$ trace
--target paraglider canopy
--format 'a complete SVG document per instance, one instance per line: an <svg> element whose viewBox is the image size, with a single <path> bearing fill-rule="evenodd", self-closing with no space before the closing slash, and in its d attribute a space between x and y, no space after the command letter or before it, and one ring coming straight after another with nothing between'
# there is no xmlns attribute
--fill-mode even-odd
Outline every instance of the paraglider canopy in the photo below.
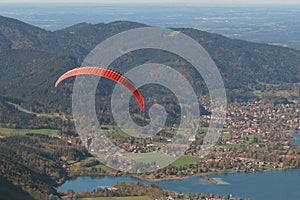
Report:
<svg viewBox="0 0 300 200"><path fill-rule="evenodd" d="M55 87L57 87L60 82L70 77L80 75L95 75L104 77L112 80L121 84L129 90L135 97L139 104L141 110L144 110L144 100L142 96L135 86L134 85L129 79L117 72L113 70L104 68L96 67L79 67L81 68L76 68L69 71L65 73L61 76L59 78L55 83Z"/></svg>

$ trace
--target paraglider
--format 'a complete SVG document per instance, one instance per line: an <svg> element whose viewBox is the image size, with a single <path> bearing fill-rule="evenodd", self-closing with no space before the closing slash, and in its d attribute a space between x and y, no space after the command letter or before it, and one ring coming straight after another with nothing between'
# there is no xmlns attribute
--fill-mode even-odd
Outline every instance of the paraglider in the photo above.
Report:
<svg viewBox="0 0 300 200"><path fill-rule="evenodd" d="M144 110L144 100L142 96L135 86L134 85L129 79L117 72L113 70L104 68L96 67L79 67L81 68L76 68L69 71L65 73L61 76L59 78L55 83L55 87L57 87L60 82L67 78L74 76L86 74L84 75L95 75L104 77L112 80L121 84L125 87L134 95L138 102L141 110Z"/></svg>

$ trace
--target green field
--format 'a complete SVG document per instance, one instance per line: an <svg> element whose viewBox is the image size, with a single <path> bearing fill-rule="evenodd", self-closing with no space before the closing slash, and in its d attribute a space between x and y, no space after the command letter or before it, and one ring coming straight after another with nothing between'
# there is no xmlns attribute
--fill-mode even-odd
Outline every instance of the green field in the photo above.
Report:
<svg viewBox="0 0 300 200"><path fill-rule="evenodd" d="M276 96L285 97L287 98L293 95L297 96L296 95L296 93L294 91L290 90L273 90L267 91L255 90L254 89L253 94L256 96L260 98L264 97L263 96L263 95L268 96Z"/></svg>
<svg viewBox="0 0 300 200"><path fill-rule="evenodd" d="M89 198L83 198L80 200L151 200L151 198L147 196L131 196L127 197L105 197Z"/></svg>
<svg viewBox="0 0 300 200"><path fill-rule="evenodd" d="M15 134L19 134L23 135L29 133L42 134L52 136L58 136L58 130L50 129L20 129L6 128L0 127L0 135L8 136L9 135Z"/></svg>
<svg viewBox="0 0 300 200"><path fill-rule="evenodd" d="M193 164L204 159L205 158L200 158L196 156L181 156L181 157L176 160L176 161L172 163L172 165L177 167L190 164Z"/></svg>
<svg viewBox="0 0 300 200"><path fill-rule="evenodd" d="M134 154L130 153L124 153L126 154L119 159L126 160L133 160L136 162L149 163L156 162L157 165L162 166L167 166L168 164L173 162L177 158L171 156L154 152L150 152L152 153L138 153Z"/></svg>
<svg viewBox="0 0 300 200"><path fill-rule="evenodd" d="M108 135L111 134L113 134L110 132L114 132L112 133L115 134L119 134L120 136L129 137L131 135L137 135L139 134L133 131L134 130L127 129L121 130L119 127L111 125L101 125L101 128L103 128L103 131L107 133Z"/></svg>
<svg viewBox="0 0 300 200"><path fill-rule="evenodd" d="M247 135L243 137L246 138L246 137L251 141L255 138L257 138L258 141L261 141L262 139L260 134L250 134L252 135Z"/></svg>
<svg viewBox="0 0 300 200"><path fill-rule="evenodd" d="M125 160L129 159L133 159L137 162L139 162L150 163L154 161L160 166L166 166L170 163L172 163L171 165L179 167L180 166L184 165L193 164L206 158L200 158L196 156L183 156L179 157L176 161L176 158L162 154L154 153L149 153L133 154L129 153L131 154L127 154L121 158ZM134 154L134 158L133 156Z"/></svg>
<svg viewBox="0 0 300 200"><path fill-rule="evenodd" d="M241 148L241 145L239 144L221 144L223 145L219 145L221 146L235 149Z"/></svg>
<svg viewBox="0 0 300 200"><path fill-rule="evenodd" d="M68 118L63 114L58 114L60 115L55 114L43 113L36 113L24 108L17 104L10 102L7 103L11 105L12 105L20 111L28 114L33 114L37 116L38 117L56 118L58 118L56 117L63 119L61 120L65 120Z"/></svg>
<svg viewBox="0 0 300 200"><path fill-rule="evenodd" d="M280 84L273 84L262 82L257 82L261 85L264 85L266 89L264 90L259 90L253 89L253 94L258 97L261 98L264 96L279 96L289 98L287 97L293 96L297 96L297 88L299 87L300 83L294 83L288 84L288 85L293 88L288 89L284 89L281 87L280 89Z"/></svg>
<svg viewBox="0 0 300 200"><path fill-rule="evenodd" d="M142 115L138 114L134 113L136 114L133 114L134 117L139 119L143 121L150 122L150 119L148 118L143 117Z"/></svg>
<svg viewBox="0 0 300 200"><path fill-rule="evenodd" d="M80 160L80 164L75 164L71 165L70 170L76 172L76 171L80 171L81 169L81 165L84 165L90 162L95 160L95 158L93 157L89 157L85 159L81 161ZM115 173L115 170L106 165L100 163L100 164L92 166L94 168L101 168L101 169L106 171L108 174L113 173Z"/></svg>
<svg viewBox="0 0 300 200"><path fill-rule="evenodd" d="M230 132L223 132L221 135L222 139L225 139L230 140L231 138Z"/></svg>

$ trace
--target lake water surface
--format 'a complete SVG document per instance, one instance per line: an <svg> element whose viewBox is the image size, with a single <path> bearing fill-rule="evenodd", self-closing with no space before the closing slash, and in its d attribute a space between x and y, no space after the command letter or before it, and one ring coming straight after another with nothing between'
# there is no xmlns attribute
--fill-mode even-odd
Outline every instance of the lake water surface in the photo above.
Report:
<svg viewBox="0 0 300 200"><path fill-rule="evenodd" d="M198 192L211 193L223 196L231 194L235 196L244 197L249 197L252 199L262 200L271 199L275 200L276 199L300 199L300 172L299 168L294 170L280 171L270 171L254 173L237 173L213 175L209 177L218 177L231 184L211 185L200 181L200 177L195 176L182 180L172 180L155 182L151 182L134 178L129 176L123 177L111 177L107 176L103 177L80 177L74 180L68 181L57 189L61 190L66 193L69 188L75 191L88 191L103 187L110 187L119 182L138 182L146 184L154 183L156 185L166 190L186 193L189 192Z"/></svg>
<svg viewBox="0 0 300 200"><path fill-rule="evenodd" d="M300 146L300 132L296 132L295 134L296 140L295 139L294 144L297 144L295 145Z"/></svg>
<svg viewBox="0 0 300 200"><path fill-rule="evenodd" d="M58 188L61 191L65 192L69 189L76 191L88 191L103 187L110 187L119 182L138 182L146 184L154 183L156 185L166 190L185 193L190 192L198 192L211 193L222 196L232 194L233 196L246 197L257 200L263 200L270 199L274 200L291 199L300 199L300 169L293 169L295 170L277 171L269 171L253 173L236 173L212 175L208 177L220 178L224 181L230 184L211 185L200 181L200 176L195 176L182 180L170 180L155 182L140 180L129 176L121 177L111 177L107 176L103 177L79 177L76 179L68 181ZM300 145L300 132L296 132L296 136L298 139L294 142L298 145Z"/></svg>

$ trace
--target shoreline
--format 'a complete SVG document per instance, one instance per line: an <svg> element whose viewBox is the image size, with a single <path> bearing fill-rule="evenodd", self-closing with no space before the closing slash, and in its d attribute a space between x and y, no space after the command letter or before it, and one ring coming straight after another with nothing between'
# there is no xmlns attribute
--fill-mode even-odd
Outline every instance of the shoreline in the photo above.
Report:
<svg viewBox="0 0 300 200"><path fill-rule="evenodd" d="M260 173L271 171L280 171L293 170L300 169L300 167L298 168L294 168L278 169L270 169L261 171L251 172L241 171L237 172L231 171L225 173L223 172L213 172L197 173L192 175L182 176L181 177L177 176L172 177L158 178L153 178L142 176L138 174L125 174L127 173L121 174L109 174L89 175L90 174L74 175L68 177L68 178L64 180L62 184L58 184L60 185L64 184L67 181L73 180L79 177L100 177L109 176L114 177L123 176L127 176L135 178L141 180L152 182L166 181L173 180L183 180L192 177L202 177L210 175L215 175L220 174L220 175L236 173L257 173L262 172ZM213 179L219 179L217 178L210 178Z"/></svg>
<svg viewBox="0 0 300 200"><path fill-rule="evenodd" d="M170 177L154 179L152 178L142 177L138 175L131 175L129 174L124 176L130 176L138 179L147 181L152 182L166 181L173 180L183 180L191 177L198 176L205 176L217 174L223 174L225 173L211 172L207 172L203 173L199 173L191 175L180 177Z"/></svg>
<svg viewBox="0 0 300 200"><path fill-rule="evenodd" d="M230 184L230 183L225 181L221 178L215 177L214 178L204 177L205 178L200 178L200 181L208 184L224 185Z"/></svg>
<svg viewBox="0 0 300 200"><path fill-rule="evenodd" d="M132 175L127 174L109 175L104 175L98 176L100 175L92 176L92 177L92 178L111 177L124 177L126 176L131 177L136 179L138 180L124 181L125 182L137 182L145 180L143 181L148 181L148 184L155 184L160 181L177 180L183 180L190 177L194 176L198 176L198 182L205 185L230 185L233 183L224 181L222 176L220 176L228 173L226 173L207 172L209 173L195 174L191 176L181 177L173 177L157 179L147 179L144 177L140 177ZM59 188L60 186L64 185L65 182L76 179L76 178L85 177L91 177L91 176L73 176L71 177L57 185L54 186L57 190L63 193ZM261 171L261 173L266 172L270 172L275 171L280 172L296 170L300 170L300 168L292 168L294 169L284 170L267 170ZM232 174L241 173L241 172L231 172L227 174ZM209 178L207 179L212 181L210 182L206 181L205 178L207 178ZM215 175L212 177L207 177L210 175ZM243 171L242 174L247 174ZM250 173L253 174L257 174L255 173ZM219 177L217 176L220 175ZM96 189L98 188L93 188Z"/></svg>
<svg viewBox="0 0 300 200"><path fill-rule="evenodd" d="M177 176L171 177L157 178L153 178L149 177L139 174L118 173L97 174L92 174L94 175L88 174L79 174L81 175L76 174L72 174L72 175L68 174L66 178L62 180L63 179L57 180L57 181L54 185L55 189L61 186L67 182L67 181L71 181L77 178L82 177L92 177L99 178L107 176L115 177L124 176L132 177L137 179L146 181L153 182L153 183L162 181L179 180L184 180L191 177L195 177L196 176L200 178L201 179L206 177L204 176L214 175L218 175L216 174L222 175L226 174L243 173L251 173L249 174L256 173L262 173L272 171L281 171L281 172L289 170L300 170L300 167L294 167L296 168L291 167L293 168L283 168L267 169L260 171L253 172L241 171L237 171L217 172L212 172L196 173L192 175L182 176L181 177ZM227 182L222 180L222 179L217 177L213 177L209 179L213 179L218 182L216 183L212 183L215 184L231 184ZM208 184L212 184L211 183L207 183L204 179L202 180L198 180L200 181Z"/></svg>
<svg viewBox="0 0 300 200"><path fill-rule="evenodd" d="M202 182L209 184L219 184L219 182L214 178L205 177L198 179Z"/></svg>

